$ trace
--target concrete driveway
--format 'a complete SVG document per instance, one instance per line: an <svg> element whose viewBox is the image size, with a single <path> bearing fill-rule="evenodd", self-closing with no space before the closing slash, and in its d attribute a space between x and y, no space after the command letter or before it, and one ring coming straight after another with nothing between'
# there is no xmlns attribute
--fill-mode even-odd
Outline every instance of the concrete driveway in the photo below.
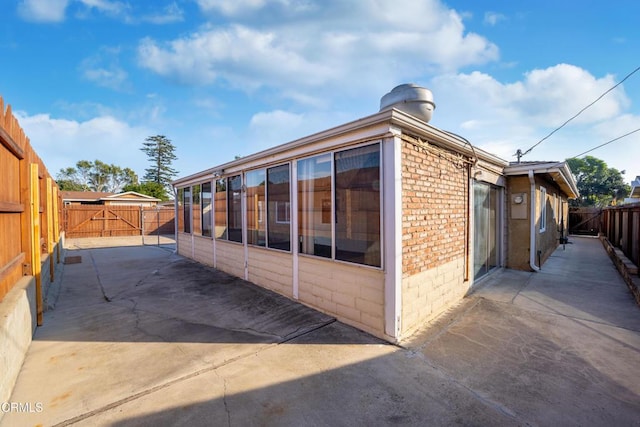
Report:
<svg viewBox="0 0 640 427"><path fill-rule="evenodd" d="M173 254L169 246L125 246L96 248L89 240L73 242L66 255L80 262L66 265L56 308L46 313L44 325L38 329L10 401L31 404L30 411L4 413L1 426L46 425L152 425L345 425L640 425L640 312L598 240L574 237L565 250L559 249L538 274L506 270L493 275L469 297L400 346L387 344L300 304Z"/></svg>

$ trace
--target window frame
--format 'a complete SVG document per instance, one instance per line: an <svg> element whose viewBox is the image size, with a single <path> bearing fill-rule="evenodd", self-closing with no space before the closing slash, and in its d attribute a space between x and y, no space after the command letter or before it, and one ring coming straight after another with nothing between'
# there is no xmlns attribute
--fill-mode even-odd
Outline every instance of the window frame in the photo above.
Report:
<svg viewBox="0 0 640 427"><path fill-rule="evenodd" d="M195 236L202 236L201 196L202 194L201 188L202 184L200 183L196 183L191 186L191 233ZM200 215L200 218L196 218L197 215Z"/></svg>
<svg viewBox="0 0 640 427"><path fill-rule="evenodd" d="M269 249L292 253L294 244L293 237L293 223L291 219L294 214L293 212L292 195L293 188L292 184L293 178L293 173L292 162L286 162L266 167L265 170L266 183L265 192L265 200L266 204L265 215L265 222L266 248ZM287 183L288 191L281 194L286 194L288 199L285 203L285 210L288 215L289 221L287 222L277 222L277 208L275 212L274 224L282 224L288 226L288 248L283 248L275 247L276 242L271 243L273 235L271 233L269 224L271 222L269 206L272 201L269 188L270 186L270 172L278 168L282 168L286 166L287 172ZM275 202L277 207L278 201L277 199ZM274 193L274 198L277 193Z"/></svg>
<svg viewBox="0 0 640 427"><path fill-rule="evenodd" d="M211 181L207 181L200 184L201 192L200 200L201 206L200 205L201 213L201 235L204 237L213 237L213 217L214 213L213 196L213 191L214 187ZM208 206L205 206L205 199L204 195L206 194L204 190L205 185L209 186ZM209 220L208 223L204 223L207 216ZM208 207L207 213L204 211Z"/></svg>
<svg viewBox="0 0 640 427"><path fill-rule="evenodd" d="M214 206L213 213L214 211L213 228L214 226L213 235L214 239L228 241L228 237L227 196L227 191L228 183L226 177L217 177L214 181L213 201ZM217 209L216 205L222 203L224 203L224 213L221 209ZM218 237L217 233L217 227L222 227L223 231ZM215 195L224 192L224 197L220 199ZM224 223L217 222L218 218L224 219ZM219 191L223 185L225 191Z"/></svg>
<svg viewBox="0 0 640 427"><path fill-rule="evenodd" d="M296 192L295 197L297 201L296 223L298 239L298 248L297 252L301 255L311 256L323 259L328 259L335 260L334 255L334 237L335 229L333 221L330 219L334 217L333 203L334 193L334 159L333 161L334 151L326 151L300 158L296 160ZM321 196L319 207L320 209L321 220L320 224L329 224L329 238L330 240L328 256L304 252L302 249L304 245L310 245L312 241L303 242L300 228L302 224L301 220L302 217L301 212L303 205L300 201L300 194L301 183L300 179L301 171L307 168L301 168L301 162L305 162L315 158L320 158L327 157L329 164L329 193L328 198ZM325 216L327 213L325 207L327 202L329 203L328 217L325 222ZM314 210L317 210L316 202L314 196L313 205ZM313 244L315 252L315 238ZM321 179L328 178L323 175Z"/></svg>
<svg viewBox="0 0 640 427"><path fill-rule="evenodd" d="M226 205L227 213L227 241L244 244L244 222L243 218L245 214L243 205L244 179L242 172L237 174L226 177L227 185L227 207ZM233 234L230 232L232 223L235 226L239 225L239 228L236 227L232 230L236 230ZM238 182L233 182L240 185L237 188L232 186L232 180L238 180ZM237 206L239 212L235 211ZM234 192L238 192L237 196ZM234 216L233 221L232 220L232 215ZM239 218L236 216L239 214Z"/></svg>
<svg viewBox="0 0 640 427"><path fill-rule="evenodd" d="M191 204L192 196L191 198L192 186L188 186L183 188L183 212L184 216L183 221L183 232L188 234L192 233L193 229L191 225L192 219Z"/></svg>
<svg viewBox="0 0 640 427"><path fill-rule="evenodd" d="M547 192L546 187L540 186L540 203L541 201L540 212L539 233L542 233L546 231L547 221Z"/></svg>
<svg viewBox="0 0 640 427"><path fill-rule="evenodd" d="M295 181L299 183L300 169L298 162L325 155L330 155L330 179L331 185L330 196L331 208L330 206L331 240L331 256L327 257L319 255L305 253L300 250L297 251L299 255L312 257L346 264L352 266L381 270L385 268L385 260L383 246L384 234L384 165L383 144L381 140L375 140L327 151L324 151L296 159L296 172ZM379 229L378 237L380 244L380 248L379 265L374 265L338 259L336 257L336 161L336 154L368 146L377 146L378 159L379 195L378 203L379 209ZM300 227L300 211L301 207L299 202L295 214L296 222L295 226ZM301 242L297 241L298 248L299 250ZM298 199L298 194L293 195ZM298 187L296 192L301 191ZM300 238L300 234L298 234L298 241Z"/></svg>
<svg viewBox="0 0 640 427"><path fill-rule="evenodd" d="M249 206L250 188L257 188L262 187L262 191L264 195L264 201L268 202L267 183L267 168L259 168L257 169L252 169L244 172L244 182L245 188L244 195L245 203L244 212L247 219L247 245L264 248L267 247L268 234L268 225L263 220L263 212L265 203L261 200L257 200L257 212L255 212L255 224L251 224L255 226L255 230L249 230ZM262 176L262 183L254 186L249 186L251 175ZM262 244L260 244L260 234L261 230L264 234ZM255 239L251 236L250 231L255 231L256 235Z"/></svg>
<svg viewBox="0 0 640 427"><path fill-rule="evenodd" d="M250 243L247 237L247 245L253 247L287 252L292 253L292 225L291 218L293 214L292 209L291 197L292 187L292 168L291 161L279 164L273 165L266 167L248 170L244 172L245 181L248 174L255 172L264 172L264 202L258 201L262 208L258 213L258 224L264 224L264 244ZM288 225L288 249L274 247L275 243L271 243L270 217L269 208L271 200L270 199L269 183L270 171L274 169L287 166L287 185L288 189L287 194L288 199L285 208L288 219L287 223L278 220L278 212L274 210L276 217L273 222L276 224ZM248 203L245 203L245 215L248 219L249 211ZM276 200L276 205L283 202ZM245 201L248 196L248 186Z"/></svg>

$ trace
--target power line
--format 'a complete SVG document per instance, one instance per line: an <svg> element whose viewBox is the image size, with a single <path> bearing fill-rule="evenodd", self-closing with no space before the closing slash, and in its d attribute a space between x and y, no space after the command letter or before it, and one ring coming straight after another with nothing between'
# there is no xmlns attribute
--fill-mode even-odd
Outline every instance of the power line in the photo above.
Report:
<svg viewBox="0 0 640 427"><path fill-rule="evenodd" d="M640 128L638 128L625 134L610 140L591 149L572 157L572 158L576 158L584 155L609 144L621 139L625 137L640 131Z"/></svg>
<svg viewBox="0 0 640 427"><path fill-rule="evenodd" d="M638 67L627 75L619 82L609 89L603 93L597 98L592 102L582 109L577 113L547 135L523 153L519 149L516 154L518 157L518 162L521 157L527 154L540 144L562 128L574 119L601 99L610 92L616 88L634 74L640 70L640 67Z"/></svg>

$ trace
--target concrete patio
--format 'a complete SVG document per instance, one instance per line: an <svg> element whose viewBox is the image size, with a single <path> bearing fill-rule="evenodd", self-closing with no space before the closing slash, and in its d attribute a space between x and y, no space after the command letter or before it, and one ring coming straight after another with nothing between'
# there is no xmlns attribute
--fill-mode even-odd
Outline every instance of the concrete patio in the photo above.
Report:
<svg viewBox="0 0 640 427"><path fill-rule="evenodd" d="M330 317L251 284L175 255L170 244L130 246L119 240L69 241L67 255L80 262L66 265L59 296L53 299L54 309L45 313L45 324L37 330L11 399L29 411L2 411L0 425L89 425L93 426L166 425L517 425L640 425L640 310L597 239L573 237L565 249L560 247L538 273L504 270L491 275L466 299L399 346L388 344L343 324Z"/></svg>

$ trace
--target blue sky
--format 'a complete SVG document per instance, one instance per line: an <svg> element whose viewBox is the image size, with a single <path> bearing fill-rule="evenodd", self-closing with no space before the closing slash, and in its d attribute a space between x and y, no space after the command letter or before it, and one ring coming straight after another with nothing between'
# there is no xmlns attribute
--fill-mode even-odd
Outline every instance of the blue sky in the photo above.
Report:
<svg viewBox="0 0 640 427"><path fill-rule="evenodd" d="M431 124L466 137L475 145L511 161L517 148L525 151L640 65L640 32L637 28L640 1L538 1L534 2L406 0L155 0L23 0L4 2L0 22L0 94L13 110L52 175L80 160L97 160L132 168L142 177L148 160L139 149L146 136L162 134L173 140L178 158L174 166L182 176L378 112L380 98L398 84L412 82L431 88L437 106ZM640 127L640 71L536 148L522 160L559 160L576 155ZM640 132L589 153L625 173L626 182L640 174Z"/></svg>

